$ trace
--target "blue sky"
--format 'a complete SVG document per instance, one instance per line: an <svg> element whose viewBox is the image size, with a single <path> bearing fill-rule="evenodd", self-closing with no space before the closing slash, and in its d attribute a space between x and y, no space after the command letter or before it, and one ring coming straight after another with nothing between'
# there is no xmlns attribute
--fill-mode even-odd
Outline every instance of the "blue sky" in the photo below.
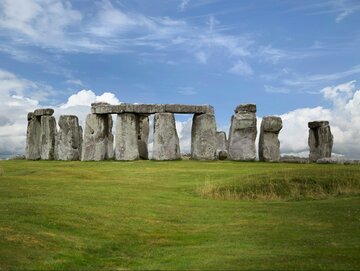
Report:
<svg viewBox="0 0 360 271"><path fill-rule="evenodd" d="M89 110L85 105L98 97L106 97L115 102L212 104L215 108L218 127L227 131L234 108L240 103L257 103L259 117L267 115L278 115L284 118L284 128L281 135L283 153L307 153L307 121L326 118L330 120L335 138L334 152L355 158L360 158L360 113L358 107L360 100L359 82L360 70L360 0L291 1L197 0L102 0L96 1L78 0L74 1L50 0L0 0L0 96L3 106L0 110L0 154L20 153L24 148L26 125L25 112L41 106L53 106L58 113L76 112L81 119ZM180 137L188 139L189 116L177 117Z"/></svg>

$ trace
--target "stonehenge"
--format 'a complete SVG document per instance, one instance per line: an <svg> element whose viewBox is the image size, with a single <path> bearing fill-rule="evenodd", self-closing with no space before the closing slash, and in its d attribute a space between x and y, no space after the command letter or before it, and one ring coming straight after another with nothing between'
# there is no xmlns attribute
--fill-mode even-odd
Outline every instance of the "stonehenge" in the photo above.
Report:
<svg viewBox="0 0 360 271"><path fill-rule="evenodd" d="M333 136L331 132L329 122L327 121L314 121L308 123L309 131L308 143L310 150L309 158L311 162L316 162L318 159L331 157L333 142Z"/></svg>
<svg viewBox="0 0 360 271"><path fill-rule="evenodd" d="M110 160L131 161L141 159L148 159L164 161L181 159L179 137L176 129L175 114L193 114L191 134L191 159L198 160L215 160L254 161L256 157L256 148L255 143L257 132L256 104L240 104L235 109L235 113L231 118L228 141L225 132L217 130L214 109L211 105L157 104L134 104L122 103L116 106L101 102L91 104L91 113L86 116L84 132L79 124L78 117L73 115L61 115L57 124L51 108L42 108L28 113L27 120L28 120L26 141L26 160L68 160L97 161ZM280 144L278 136L282 128L282 119L274 116L267 116L262 119L259 138L258 151L258 157L260 161L271 162L283 161L280 157ZM309 131L308 143L310 148L309 161L313 162L331 157L333 138L328 121L314 121L308 123ZM149 154L148 145L150 126L149 115L154 115L153 130L153 151ZM113 123L113 114L116 114L115 130Z"/></svg>
<svg viewBox="0 0 360 271"><path fill-rule="evenodd" d="M279 132L282 128L282 121L280 117L272 116L267 116L262 119L260 132L259 143L259 148L258 152L260 161L266 161L275 162L280 161L280 143L278 137Z"/></svg>
<svg viewBox="0 0 360 271"><path fill-rule="evenodd" d="M229 133L228 148L228 152L231 160L252 161L256 159L256 151L255 142L257 134L256 104L243 104L236 107L235 112L231 119L231 124Z"/></svg>

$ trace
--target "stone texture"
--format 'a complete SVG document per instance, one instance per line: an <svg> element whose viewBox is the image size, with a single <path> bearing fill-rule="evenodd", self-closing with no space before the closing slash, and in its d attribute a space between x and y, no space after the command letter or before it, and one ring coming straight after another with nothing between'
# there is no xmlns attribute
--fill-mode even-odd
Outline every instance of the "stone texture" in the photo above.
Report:
<svg viewBox="0 0 360 271"><path fill-rule="evenodd" d="M154 134L153 151L153 155L152 160L176 160L181 158L179 140L176 129L175 120L175 116L171 113L156 113L154 116Z"/></svg>
<svg viewBox="0 0 360 271"><path fill-rule="evenodd" d="M26 159L31 160L37 160L41 158L41 119L40 117L36 117L33 113L29 113L28 116L27 136L26 141Z"/></svg>
<svg viewBox="0 0 360 271"><path fill-rule="evenodd" d="M47 115L48 116L52 116L54 112L54 110L50 108L46 108L42 109L37 109L34 111L34 115L37 116L43 116Z"/></svg>
<svg viewBox="0 0 360 271"><path fill-rule="evenodd" d="M56 141L56 152L55 150L56 159L61 160L79 160L81 156L82 132L82 128L79 126L78 117L73 115L61 115L58 122L59 126L59 130L57 134Z"/></svg>
<svg viewBox="0 0 360 271"><path fill-rule="evenodd" d="M290 155L285 155L280 158L280 161L286 163L299 163L303 164L305 163L309 163L309 159L307 158L301 157Z"/></svg>
<svg viewBox="0 0 360 271"><path fill-rule="evenodd" d="M216 151L216 158L220 160L224 160L227 159L228 156L227 145L226 133L222 131L218 131L217 133L216 131L216 138L217 142Z"/></svg>
<svg viewBox="0 0 360 271"><path fill-rule="evenodd" d="M235 114L231 119L231 124L229 133L228 148L228 153L231 160L237 160L248 161L255 160L256 156L256 151L255 142L257 133L257 129L256 122L257 124L256 113L256 105L250 104L236 106Z"/></svg>
<svg viewBox="0 0 360 271"><path fill-rule="evenodd" d="M138 131L138 144L140 160L141 159L147 160L148 158L148 147L149 129L150 131L149 122L149 117L146 115L138 115L138 127L137 125Z"/></svg>
<svg viewBox="0 0 360 271"><path fill-rule="evenodd" d="M111 115L105 115L88 114L86 118L84 140L83 138L81 161L98 161L110 159L113 157L113 141L112 128L113 124Z"/></svg>
<svg viewBox="0 0 360 271"><path fill-rule="evenodd" d="M136 115L132 113L123 113L117 115L116 126L116 133L115 140L116 138L115 153L115 159L118 160L128 161L135 160L139 159L138 134L138 119Z"/></svg>
<svg viewBox="0 0 360 271"><path fill-rule="evenodd" d="M333 142L333 136L331 132L329 122L327 121L316 121L308 123L309 131L308 143L310 148L309 158L311 162L315 162L321 158L331 157Z"/></svg>
<svg viewBox="0 0 360 271"><path fill-rule="evenodd" d="M216 125L215 116L212 114L195 114L193 118L191 138L191 158L197 160L215 160L217 142L216 133Z"/></svg>
<svg viewBox="0 0 360 271"><path fill-rule="evenodd" d="M41 143L40 141L41 149L41 159L44 160L54 160L55 158L55 154L56 132L56 121L54 117L49 115L45 115L41 116Z"/></svg>
<svg viewBox="0 0 360 271"><path fill-rule="evenodd" d="M228 157L228 152L225 150L217 150L216 155L217 159L220 160L226 160Z"/></svg>
<svg viewBox="0 0 360 271"><path fill-rule="evenodd" d="M278 135L282 127L282 121L280 117L271 116L267 116L262 119L259 141L259 161L268 161L275 162L280 161L280 143L278 139Z"/></svg>
<svg viewBox="0 0 360 271"><path fill-rule="evenodd" d="M208 105L195 105L173 104L134 104L124 103L117 105L111 105L104 103L92 103L92 113L97 114L116 114L125 113L148 114L162 113L169 112L167 113L190 114L202 114L200 113L214 114L214 110L212 106Z"/></svg>

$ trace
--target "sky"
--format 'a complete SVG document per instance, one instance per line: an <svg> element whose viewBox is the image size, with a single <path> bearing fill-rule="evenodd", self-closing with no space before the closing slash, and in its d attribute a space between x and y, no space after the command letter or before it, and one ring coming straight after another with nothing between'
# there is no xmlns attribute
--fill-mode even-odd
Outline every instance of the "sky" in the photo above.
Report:
<svg viewBox="0 0 360 271"><path fill-rule="evenodd" d="M333 153L360 160L360 0L354 0L240 0L47 0L0 0L0 157L24 153L26 140L27 112L43 107L53 107L57 118L62 114L77 114L83 125L86 114L90 113L90 102L105 101L115 105L121 102L136 103L168 103L209 104L214 106L218 129L228 132L232 115L237 104L256 103L259 126L262 116L275 115L283 118L283 128L279 135L282 154L308 155L308 131L307 122L315 120L329 120L334 138ZM191 115L176 115L181 151L190 152Z"/></svg>

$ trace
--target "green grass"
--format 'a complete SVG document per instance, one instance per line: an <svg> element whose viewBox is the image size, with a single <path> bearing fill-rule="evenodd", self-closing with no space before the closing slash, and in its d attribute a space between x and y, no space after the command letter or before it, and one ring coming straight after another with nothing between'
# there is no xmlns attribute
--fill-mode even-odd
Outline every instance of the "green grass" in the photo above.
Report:
<svg viewBox="0 0 360 271"><path fill-rule="evenodd" d="M360 200L359 193L360 165L272 164L268 163L206 162L183 161L165 162L139 161L128 162L0 161L0 270L37 269L95 270L102 269L120 270L127 269L189 269L302 270L360 270ZM232 197L221 196L220 191L229 191L233 193ZM298 189L299 193L288 194Z"/></svg>

